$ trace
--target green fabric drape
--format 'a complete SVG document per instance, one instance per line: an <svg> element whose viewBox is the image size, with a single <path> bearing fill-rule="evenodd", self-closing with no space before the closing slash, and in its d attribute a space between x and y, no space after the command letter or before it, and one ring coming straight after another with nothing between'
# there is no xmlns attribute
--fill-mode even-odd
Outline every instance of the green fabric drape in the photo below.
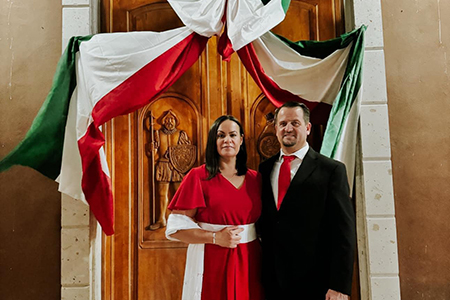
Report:
<svg viewBox="0 0 450 300"><path fill-rule="evenodd" d="M357 98L358 93L362 85L362 69L364 53L364 33L367 27L364 25L359 28L344 34L337 38L325 41L303 41L293 42L281 36L277 35L278 38L284 42L291 48L300 54L306 56L323 59L335 51L347 47L352 43L347 66L339 92L334 101L325 132L321 149L321 154L334 158L344 129L344 125L349 113Z"/></svg>
<svg viewBox="0 0 450 300"><path fill-rule="evenodd" d="M65 51L58 63L51 89L25 137L18 146L0 161L0 173L15 165L21 165L31 167L46 176L52 179L56 179L60 173L65 129L67 119L69 104L72 93L76 87L75 64L76 53L78 52L81 42L89 40L92 36L83 36L71 38Z"/></svg>

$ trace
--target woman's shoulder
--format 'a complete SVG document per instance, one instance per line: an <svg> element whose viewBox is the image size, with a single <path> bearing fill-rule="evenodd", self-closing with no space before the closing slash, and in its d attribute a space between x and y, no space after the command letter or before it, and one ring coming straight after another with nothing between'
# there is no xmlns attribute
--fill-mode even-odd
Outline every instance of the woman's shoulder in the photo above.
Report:
<svg viewBox="0 0 450 300"><path fill-rule="evenodd" d="M197 167L192 168L191 171L197 172L206 170L206 166L207 165L203 164Z"/></svg>
<svg viewBox="0 0 450 300"><path fill-rule="evenodd" d="M254 178L258 177L258 172L254 170L249 168L247 171L247 176Z"/></svg>
<svg viewBox="0 0 450 300"><path fill-rule="evenodd" d="M256 184L256 185L260 186L261 182L261 177L260 173L254 170L250 169L247 170L246 178L247 182L252 184Z"/></svg>
<svg viewBox="0 0 450 300"><path fill-rule="evenodd" d="M203 177L207 175L207 172L205 164L203 164L197 167L192 168L188 173L189 176Z"/></svg>

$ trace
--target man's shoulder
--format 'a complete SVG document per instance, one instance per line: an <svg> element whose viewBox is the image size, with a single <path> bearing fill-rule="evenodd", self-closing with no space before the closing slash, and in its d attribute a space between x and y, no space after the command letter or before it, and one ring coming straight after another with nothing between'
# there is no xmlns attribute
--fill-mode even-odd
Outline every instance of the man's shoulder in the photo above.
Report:
<svg viewBox="0 0 450 300"><path fill-rule="evenodd" d="M317 152L312 149L309 150L314 152L311 154L316 157L314 158L317 159L318 162L324 166L331 169L334 169L338 167L344 167L345 169L345 165L341 162L332 158L330 158Z"/></svg>
<svg viewBox="0 0 450 300"><path fill-rule="evenodd" d="M273 156L263 161L259 164L259 168L258 168L260 172L265 170L268 169L272 170L271 169L273 166L277 158L278 156L279 158L279 153L278 153Z"/></svg>

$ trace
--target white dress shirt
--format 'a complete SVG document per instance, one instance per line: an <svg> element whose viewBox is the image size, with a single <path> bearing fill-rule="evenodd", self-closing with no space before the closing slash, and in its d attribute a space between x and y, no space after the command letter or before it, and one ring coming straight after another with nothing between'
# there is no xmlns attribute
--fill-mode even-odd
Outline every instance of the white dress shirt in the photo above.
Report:
<svg viewBox="0 0 450 300"><path fill-rule="evenodd" d="M276 161L273 167L270 178L275 202L276 207L278 203L278 181L280 169L281 165L283 161L283 155L286 155L281 148L279 157ZM292 180L299 168L306 154L309 149L309 145L307 143L305 146L292 154L288 154L295 156L295 159L291 162L290 166L291 170L291 180Z"/></svg>

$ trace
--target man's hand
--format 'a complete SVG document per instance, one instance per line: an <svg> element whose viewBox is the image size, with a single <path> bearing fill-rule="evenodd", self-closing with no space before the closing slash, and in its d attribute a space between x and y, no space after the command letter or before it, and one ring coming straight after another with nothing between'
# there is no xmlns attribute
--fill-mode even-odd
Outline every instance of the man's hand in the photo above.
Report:
<svg viewBox="0 0 450 300"><path fill-rule="evenodd" d="M326 296L325 300L348 300L349 298L350 297L346 295L333 290L329 289L326 295Z"/></svg>

